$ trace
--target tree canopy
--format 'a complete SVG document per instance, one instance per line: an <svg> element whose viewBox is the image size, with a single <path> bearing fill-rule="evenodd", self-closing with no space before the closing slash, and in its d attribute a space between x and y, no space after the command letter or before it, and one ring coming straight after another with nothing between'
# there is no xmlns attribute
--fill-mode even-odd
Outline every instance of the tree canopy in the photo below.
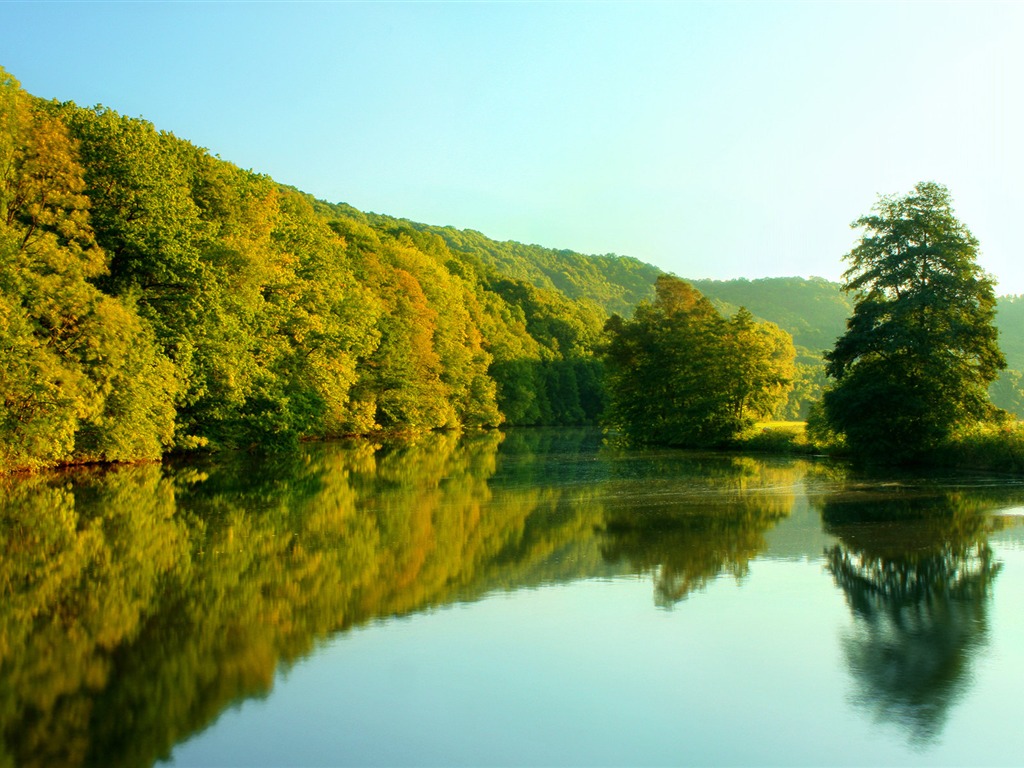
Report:
<svg viewBox="0 0 1024 768"><path fill-rule="evenodd" d="M289 447L301 439L381 432L526 424L594 423L603 404L600 365L593 353L607 312L593 300L628 302L628 291L616 288L613 275L657 270L630 260L572 254L486 240L482 235L432 228L325 203L259 174L238 168L140 119L124 117L110 109L44 101L24 92L13 76L0 73L0 472L70 463L155 458L169 450L200 447ZM559 258L576 297L562 292L548 276L560 274ZM535 251L543 270L522 268Z"/></svg>
<svg viewBox="0 0 1024 768"><path fill-rule="evenodd" d="M824 362L817 348L838 337L848 304L835 283L795 278L686 284L632 258L581 254L489 239L477 232L420 224L325 202L223 160L146 122L100 106L88 108L34 98L0 68L0 472L72 463L134 460L197 447L292 447L301 439L414 430L596 423L606 409L608 423L638 441L685 445L718 445L758 417L801 418L824 389ZM948 193L937 185L921 185L908 198L886 198L858 223L869 231L850 257L846 288L859 297L854 318L826 362L836 382L826 399L830 423L854 445L881 436L894 446L914 432L926 446L987 409L986 389L1004 363L994 340L992 283L974 264L977 242L949 211ZM992 387L1001 405L1024 410L1021 374L1009 372ZM1022 302L1010 300L999 308L1004 329L1019 323Z"/></svg>
<svg viewBox="0 0 1024 768"><path fill-rule="evenodd" d="M608 397L607 424L634 442L688 446L712 446L726 443L752 424L756 418L769 416L785 398L792 383L795 353L790 336L771 323L757 323L745 309L728 319L721 316L707 299L686 282L668 275L658 278L654 303L641 302L629 321L615 315L606 324L608 339L605 355Z"/></svg>
<svg viewBox="0 0 1024 768"><path fill-rule="evenodd" d="M855 294L854 311L845 333L826 356L828 374L834 381L823 398L824 419L835 432L844 435L851 450L860 456L877 455L906 459L917 458L943 443L958 426L985 417L991 409L986 389L1005 366L994 324L994 281L977 265L978 241L954 214L948 189L936 183L922 182L907 196L881 198L869 214L852 225L865 229L858 245L845 257L850 265L844 276L846 290Z"/></svg>

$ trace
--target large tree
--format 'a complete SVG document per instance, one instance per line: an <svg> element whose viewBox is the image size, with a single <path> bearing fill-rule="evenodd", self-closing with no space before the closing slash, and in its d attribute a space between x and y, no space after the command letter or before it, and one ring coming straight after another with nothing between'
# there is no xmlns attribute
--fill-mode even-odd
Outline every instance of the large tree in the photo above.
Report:
<svg viewBox="0 0 1024 768"><path fill-rule="evenodd" d="M728 442L760 417L769 416L785 398L792 385L794 350L790 336L771 323L759 323L743 308L731 319L723 318L703 295L689 284L673 276L663 275L656 282L656 301L640 303L629 321L615 315L606 324L608 342L605 354L608 394L605 422L633 442L698 447L719 445Z"/></svg>
<svg viewBox="0 0 1024 768"><path fill-rule="evenodd" d="M978 241L954 214L948 189L936 183L922 182L906 197L882 196L870 213L852 224L865 230L860 241L846 257L850 266L844 276L844 289L855 294L854 311L845 333L826 356L828 375L835 380L822 399L827 424L844 437L853 453L901 460L918 458L945 441L958 426L981 419L991 410L986 389L1006 363L997 343L997 330L993 324L995 301L993 280L977 265Z"/></svg>

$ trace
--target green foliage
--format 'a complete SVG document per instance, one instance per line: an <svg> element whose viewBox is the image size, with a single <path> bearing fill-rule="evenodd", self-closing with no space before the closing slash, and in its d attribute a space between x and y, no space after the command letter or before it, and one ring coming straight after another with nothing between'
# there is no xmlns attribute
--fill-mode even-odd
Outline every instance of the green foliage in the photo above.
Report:
<svg viewBox="0 0 1024 768"><path fill-rule="evenodd" d="M918 458L942 445L957 427L982 419L991 412L986 389L1006 363L995 340L993 281L976 265L977 241L952 212L948 190L934 183L921 183L906 197L883 197L869 214L853 224L866 230L860 242L847 257L851 265L845 276L847 290L856 293L855 307L846 332L827 355L827 372L836 382L824 395L824 413L830 428L844 436L853 454L899 460Z"/></svg>
<svg viewBox="0 0 1024 768"><path fill-rule="evenodd" d="M605 314L630 312L641 301L653 298L652 286L661 270L632 258L612 254L593 256L510 241L502 242L494 241L475 231L433 226L380 216L373 216L383 226L410 229L446 244L453 259L472 266L479 272L494 273L527 283L548 293L564 295L574 300L587 299L598 305Z"/></svg>
<svg viewBox="0 0 1024 768"><path fill-rule="evenodd" d="M525 331L537 344L525 355L507 356L496 350L492 371L498 386L500 404L510 424L571 424L594 423L603 406L601 368L592 354L600 336L604 316L597 307L587 301L573 302L558 294L538 289L527 283L509 278L494 278L487 286L508 305L515 308Z"/></svg>
<svg viewBox="0 0 1024 768"><path fill-rule="evenodd" d="M1018 474L1024 471L1024 425L1014 417L1003 414L995 419L959 427L929 455L930 462L936 465Z"/></svg>
<svg viewBox="0 0 1024 768"><path fill-rule="evenodd" d="M680 279L665 275L657 280L655 303L641 303L629 321L615 315L605 326L609 338L605 354L609 402L606 419L609 426L623 433L631 442L689 446L711 446L724 444L750 426L755 418L769 416L785 397L792 382L794 351L789 336L773 325L755 322L746 310L727 320L721 316L704 296Z"/></svg>
<svg viewBox="0 0 1024 768"><path fill-rule="evenodd" d="M1019 418L1024 418L1024 338L1024 296L1004 296L999 298L996 308L995 324L999 331L999 345L1006 358L1007 367L991 385L989 391L993 404L1015 415Z"/></svg>
<svg viewBox="0 0 1024 768"><path fill-rule="evenodd" d="M174 368L160 352L148 325L138 316L131 296L120 300L104 294L92 284L107 273L105 254L97 245L90 225L83 169L77 161L77 145L62 122L24 92L13 78L0 71L0 378L3 400L0 412L0 468L32 468L53 463L156 458L169 443L173 433L173 401L178 385Z"/></svg>
<svg viewBox="0 0 1024 768"><path fill-rule="evenodd" d="M815 404L819 402L827 382L823 359L798 353L794 372L793 387L786 401L775 410L774 417L783 420L806 420Z"/></svg>
<svg viewBox="0 0 1024 768"><path fill-rule="evenodd" d="M1008 368L1024 372L1024 296L1003 296L998 299L995 318L995 325L1000 330L999 344L1006 358Z"/></svg>
<svg viewBox="0 0 1024 768"><path fill-rule="evenodd" d="M802 421L794 422L759 422L737 437L733 444L735 448L745 452L780 454L801 454L814 453L817 447L809 441L806 429L806 423Z"/></svg>
<svg viewBox="0 0 1024 768"><path fill-rule="evenodd" d="M740 306L747 308L756 319L772 322L792 335L797 352L797 365L793 387L786 402L780 405L774 415L780 419L806 419L811 405L820 399L825 383L824 351L832 346L843 331L846 320L852 310L852 304L840 285L820 278L791 278L738 279L724 281L708 280L693 281L694 286L710 299L722 314L734 315Z"/></svg>
<svg viewBox="0 0 1024 768"><path fill-rule="evenodd" d="M805 350L808 355L819 356L825 350L831 348L843 331L846 320L853 306L839 284L817 278L786 278L740 279L723 281L711 280L692 280L694 287L711 300L723 314L733 315L739 306L745 307L757 318L774 323L792 335L794 345Z"/></svg>
<svg viewBox="0 0 1024 768"><path fill-rule="evenodd" d="M149 123L103 108L39 102L4 74L0 115L0 155L2 174L0 237L0 352L5 401L0 417L0 465L4 471L79 461L154 458L170 447L291 447L304 438L397 431L527 424L592 424L603 407L603 370L593 351L606 315L599 302L628 307L637 275L656 270L633 260L582 255L490 241L483 237L359 212L344 204L330 205L225 162Z"/></svg>
<svg viewBox="0 0 1024 768"><path fill-rule="evenodd" d="M989 388L989 393L993 403L997 407L1020 418L1024 416L1024 375L1018 370L1003 370Z"/></svg>

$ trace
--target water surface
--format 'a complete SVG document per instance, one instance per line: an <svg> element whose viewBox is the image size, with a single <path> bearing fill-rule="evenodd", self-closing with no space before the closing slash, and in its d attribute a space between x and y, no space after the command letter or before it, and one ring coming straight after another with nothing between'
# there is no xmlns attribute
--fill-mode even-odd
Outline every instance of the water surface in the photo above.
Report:
<svg viewBox="0 0 1024 768"><path fill-rule="evenodd" d="M933 476L864 475L824 461L611 450L590 430L528 430L470 436L430 435L412 442L311 445L294 455L260 458L245 456L5 481L0 501L0 766L299 765L990 765L1024 763L1024 740L1016 726L1017 686L1024 677L1024 528L1024 485L1014 478L947 473Z"/></svg>

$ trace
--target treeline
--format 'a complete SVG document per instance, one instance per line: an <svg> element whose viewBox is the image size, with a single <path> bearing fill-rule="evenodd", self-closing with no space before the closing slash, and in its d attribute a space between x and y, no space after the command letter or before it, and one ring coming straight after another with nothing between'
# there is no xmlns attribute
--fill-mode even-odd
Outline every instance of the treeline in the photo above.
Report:
<svg viewBox="0 0 1024 768"><path fill-rule="evenodd" d="M821 355L822 351L831 348L844 329L847 318L852 314L853 304L848 294L844 293L840 284L817 278L776 278L719 280L692 280L692 285L711 300L720 311L731 315L743 306L755 316L777 324L792 335L794 344L800 354Z"/></svg>
<svg viewBox="0 0 1024 768"><path fill-rule="evenodd" d="M657 280L655 302L641 302L628 320L614 314L605 327L608 339L605 352L609 404L604 421L635 445L647 443L693 447L719 447L730 443L760 419L769 418L784 403L793 385L795 353L791 336L773 323L758 322L743 307L728 319L718 312L709 300L687 282L665 274Z"/></svg>
<svg viewBox="0 0 1024 768"><path fill-rule="evenodd" d="M797 354L794 385L787 402L776 414L781 419L806 419L810 407L821 399L826 383L824 354L845 331L847 319L853 314L852 296L844 292L842 284L818 278L785 277L777 278L689 281L724 314L733 315L743 306L758 319L774 323L792 335ZM1024 296L1002 296L997 299L995 325L999 331L999 344L1006 357L1008 366L991 386L989 391L994 405L1024 419Z"/></svg>
<svg viewBox="0 0 1024 768"><path fill-rule="evenodd" d="M572 299L585 299L595 302L608 314L626 315L641 301L654 299L654 283L662 273L660 269L633 258L609 254L601 256L584 255L567 250L558 250L513 242L495 241L476 231L433 226L410 222L402 222L408 226L440 236L452 251L472 260L480 260L502 273L527 282L539 288L561 292ZM375 215L374 220L387 220Z"/></svg>
<svg viewBox="0 0 1024 768"><path fill-rule="evenodd" d="M73 463L154 458L175 449L293 445L301 439L422 429L594 423L610 409L604 369L615 334L603 331L608 316L629 317L639 305L656 306L657 268L624 256L597 256L491 240L477 232L425 225L324 202L259 174L243 170L145 122L106 109L37 100L0 70L0 471ZM723 317L773 323L794 338L796 357L786 385L773 389L771 417L804 419L827 387L823 354L842 333L853 306L838 284L818 279L778 279L693 282ZM1022 302L1011 297L1000 302L997 318L1010 367L991 387L995 405L1024 416L1024 349L1018 345Z"/></svg>
<svg viewBox="0 0 1024 768"><path fill-rule="evenodd" d="M594 354L607 311L590 299L572 298L501 262L496 252L521 246L483 244L484 238L358 212L347 205L329 205L216 157L143 121L100 107L90 109L36 99L0 69L0 393L0 467L7 470L65 463L153 458L171 449L204 446L289 446L302 439L390 430L594 422L603 405L599 363ZM631 301L615 284L614 274L646 270L639 262L603 256L608 303ZM584 283L592 278L583 256L562 266L560 283Z"/></svg>

